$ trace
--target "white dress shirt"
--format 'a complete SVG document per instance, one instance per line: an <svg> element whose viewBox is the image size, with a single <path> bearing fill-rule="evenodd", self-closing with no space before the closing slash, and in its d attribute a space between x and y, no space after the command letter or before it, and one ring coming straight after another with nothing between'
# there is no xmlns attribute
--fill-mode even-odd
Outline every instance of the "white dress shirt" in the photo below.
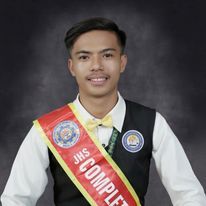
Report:
<svg viewBox="0 0 206 206"><path fill-rule="evenodd" d="M169 195L174 206L206 206L206 197L202 187L194 174L189 162L181 145L164 118L157 112L155 122L153 133L153 148L152 155L154 159L159 176ZM48 148L40 136L34 125L27 135L18 152L14 161L10 175L3 193L1 197L2 206L34 206L44 191L48 181L46 170L49 166ZM122 130L126 109L126 105L124 100L118 93L118 101L114 108L109 113L112 117L114 127L120 132ZM94 131L101 144L108 145L109 139L112 133L112 128L107 128L103 126L98 126ZM79 101L78 96L74 102L74 103L74 104L85 122L89 119L94 117L86 111Z"/></svg>

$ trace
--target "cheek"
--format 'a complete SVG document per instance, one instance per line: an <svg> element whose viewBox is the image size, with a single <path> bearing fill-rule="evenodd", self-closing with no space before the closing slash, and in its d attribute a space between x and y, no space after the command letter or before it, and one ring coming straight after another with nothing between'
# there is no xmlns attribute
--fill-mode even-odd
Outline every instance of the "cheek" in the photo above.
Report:
<svg viewBox="0 0 206 206"><path fill-rule="evenodd" d="M84 70L84 65L80 62L74 62L73 65L72 70L75 76L81 76L81 74Z"/></svg>
<svg viewBox="0 0 206 206"><path fill-rule="evenodd" d="M112 74L114 74L112 73L116 74L120 73L121 67L120 62L113 61L111 62L106 62L104 63L104 67L105 71L107 71Z"/></svg>
<svg viewBox="0 0 206 206"><path fill-rule="evenodd" d="M81 72L86 72L90 67L91 66L89 62L79 62L75 64L75 69Z"/></svg>

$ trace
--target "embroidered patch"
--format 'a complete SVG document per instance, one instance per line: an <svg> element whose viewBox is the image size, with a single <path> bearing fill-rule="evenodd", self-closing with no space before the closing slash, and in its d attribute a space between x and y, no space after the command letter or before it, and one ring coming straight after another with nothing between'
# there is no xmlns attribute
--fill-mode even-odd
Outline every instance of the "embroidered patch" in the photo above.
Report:
<svg viewBox="0 0 206 206"><path fill-rule="evenodd" d="M123 136L122 139L122 143L125 149L130 152L133 153L135 153L141 150L144 144L144 139L141 133L135 130L131 130L127 131Z"/></svg>
<svg viewBox="0 0 206 206"><path fill-rule="evenodd" d="M53 139L55 143L59 146L63 148L69 148L75 145L79 139L80 133L80 131L76 123L72 121L64 121L55 126L53 133Z"/></svg>

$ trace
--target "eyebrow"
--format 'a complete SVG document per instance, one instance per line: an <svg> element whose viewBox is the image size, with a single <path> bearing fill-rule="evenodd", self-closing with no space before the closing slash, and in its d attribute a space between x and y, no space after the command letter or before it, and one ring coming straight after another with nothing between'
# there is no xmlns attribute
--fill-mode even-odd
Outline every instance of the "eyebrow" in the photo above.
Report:
<svg viewBox="0 0 206 206"><path fill-rule="evenodd" d="M75 55L82 54L91 54L92 52L85 50L80 50L79 52L78 50L75 54ZM108 48L104 49L97 53L103 53L109 51L116 51L116 49L112 48Z"/></svg>
<svg viewBox="0 0 206 206"><path fill-rule="evenodd" d="M103 53L109 51L116 51L116 49L112 48L108 48L101 50L100 53Z"/></svg>

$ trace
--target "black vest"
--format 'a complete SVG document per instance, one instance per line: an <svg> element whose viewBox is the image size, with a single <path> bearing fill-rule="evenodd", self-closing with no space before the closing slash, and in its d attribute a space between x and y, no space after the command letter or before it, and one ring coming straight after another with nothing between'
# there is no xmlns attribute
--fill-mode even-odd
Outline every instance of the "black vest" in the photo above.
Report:
<svg viewBox="0 0 206 206"><path fill-rule="evenodd" d="M146 193L148 185L149 177L150 160L152 155L152 138L156 112L154 110L133 102L126 100L126 113L123 126L122 132L118 135L116 144L112 158L117 164L129 181L136 192L140 200L141 205L144 206L144 197ZM89 206L89 204L63 170L51 152L49 150L50 166L51 172L53 176L54 180L54 201L56 206ZM135 130L139 131L142 135L144 139L144 145L141 150L135 153L130 152L125 149L122 144L122 137L128 130Z"/></svg>

